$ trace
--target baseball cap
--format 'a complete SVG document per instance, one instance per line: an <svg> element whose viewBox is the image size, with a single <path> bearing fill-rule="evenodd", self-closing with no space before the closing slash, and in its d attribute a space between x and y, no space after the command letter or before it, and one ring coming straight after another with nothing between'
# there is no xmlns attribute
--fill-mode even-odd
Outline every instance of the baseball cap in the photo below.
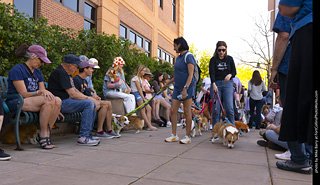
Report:
<svg viewBox="0 0 320 185"><path fill-rule="evenodd" d="M47 53L46 51L42 46L38 45L31 45L28 49L29 52L34 54L40 58L43 62L47 63L51 63L51 62L47 57Z"/></svg>
<svg viewBox="0 0 320 185"><path fill-rule="evenodd" d="M90 64L93 64L95 69L100 69L100 67L98 65L98 60L94 58L90 58L89 61Z"/></svg>
<svg viewBox="0 0 320 185"><path fill-rule="evenodd" d="M87 57L84 55L80 55L79 58L81 62L85 61L89 61L88 57Z"/></svg>
<svg viewBox="0 0 320 185"><path fill-rule="evenodd" d="M81 62L83 66L82 68L90 67L94 68L96 66L94 64L90 64L89 61L83 61Z"/></svg>
<svg viewBox="0 0 320 185"><path fill-rule="evenodd" d="M81 67L82 69L83 65L81 62L79 57L73 54L67 54L69 55L65 55L64 60L64 62L71 64L76 64L80 67Z"/></svg>

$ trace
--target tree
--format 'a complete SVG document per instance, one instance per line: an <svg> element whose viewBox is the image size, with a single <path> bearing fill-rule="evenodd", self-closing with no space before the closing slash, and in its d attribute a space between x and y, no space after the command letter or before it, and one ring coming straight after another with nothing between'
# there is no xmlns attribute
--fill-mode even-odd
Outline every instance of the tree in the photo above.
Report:
<svg viewBox="0 0 320 185"><path fill-rule="evenodd" d="M251 80L253 72L257 69L255 68L245 64L240 64L236 66L237 71L237 75L236 75L240 80L243 86L248 87L248 82ZM266 71L262 69L258 69L262 78L262 80L266 83L267 74Z"/></svg>
<svg viewBox="0 0 320 185"><path fill-rule="evenodd" d="M242 39L250 48L252 53L259 58L256 60L248 60L244 59L241 57L239 57L239 60L243 63L251 67L260 69L264 70L267 74L267 80L269 83L270 72L272 61L272 56L271 51L272 47L272 43L271 39L272 35L270 28L269 19L264 19L262 15L260 15L259 19L255 18L254 23L257 29L256 35L252 35L252 40L250 41L243 38Z"/></svg>

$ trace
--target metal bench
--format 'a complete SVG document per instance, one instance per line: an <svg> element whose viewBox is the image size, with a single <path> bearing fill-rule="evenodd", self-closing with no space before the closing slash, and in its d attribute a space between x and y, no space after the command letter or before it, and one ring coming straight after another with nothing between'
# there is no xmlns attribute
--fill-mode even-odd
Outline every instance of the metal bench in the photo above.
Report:
<svg viewBox="0 0 320 185"><path fill-rule="evenodd" d="M11 111L5 109L4 121L3 125L7 123L12 124L14 124L14 130L17 147L15 150L23 150L23 149L21 145L19 134L19 125L22 124L38 124L39 122L39 112L31 112L23 111L21 110L23 105L24 101L23 97L19 94L12 94L8 95L7 92L8 86L7 77L1 76L0 77L0 92L1 97L4 101L8 98L13 97L17 97L19 98L19 102L17 105L17 110L14 112L9 112ZM63 122L81 122L82 114L82 112L75 112L77 113L72 113L64 114L65 118ZM61 123L61 119L56 121Z"/></svg>

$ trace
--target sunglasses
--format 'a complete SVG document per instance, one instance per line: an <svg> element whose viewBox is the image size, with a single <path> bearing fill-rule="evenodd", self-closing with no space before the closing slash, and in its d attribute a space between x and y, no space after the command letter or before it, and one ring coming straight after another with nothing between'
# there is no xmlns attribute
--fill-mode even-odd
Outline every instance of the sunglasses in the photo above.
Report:
<svg viewBox="0 0 320 185"><path fill-rule="evenodd" d="M227 50L225 49L217 49L218 52L225 52Z"/></svg>

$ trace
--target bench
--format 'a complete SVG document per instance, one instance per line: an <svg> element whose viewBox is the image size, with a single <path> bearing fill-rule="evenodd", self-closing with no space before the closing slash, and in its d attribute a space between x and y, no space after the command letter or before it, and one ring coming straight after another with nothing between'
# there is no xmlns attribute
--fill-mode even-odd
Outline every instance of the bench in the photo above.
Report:
<svg viewBox="0 0 320 185"><path fill-rule="evenodd" d="M4 102L7 98L16 97L20 98L19 99L19 103L17 105L17 109L15 112L11 112L5 109L4 121L3 125L8 124L6 123L13 124L14 124L14 131L17 147L15 150L23 150L22 146L21 145L19 134L19 125L24 124L38 124L39 122L39 112L33 112L23 111L21 110L23 105L24 101L23 97L19 94L12 94L8 95L7 92L8 86L7 77L1 76L0 77L0 94ZM73 113L63 114L65 118L63 122L67 123L68 122L81 122L82 112L76 112L78 113ZM61 123L61 120L57 120L57 123Z"/></svg>

